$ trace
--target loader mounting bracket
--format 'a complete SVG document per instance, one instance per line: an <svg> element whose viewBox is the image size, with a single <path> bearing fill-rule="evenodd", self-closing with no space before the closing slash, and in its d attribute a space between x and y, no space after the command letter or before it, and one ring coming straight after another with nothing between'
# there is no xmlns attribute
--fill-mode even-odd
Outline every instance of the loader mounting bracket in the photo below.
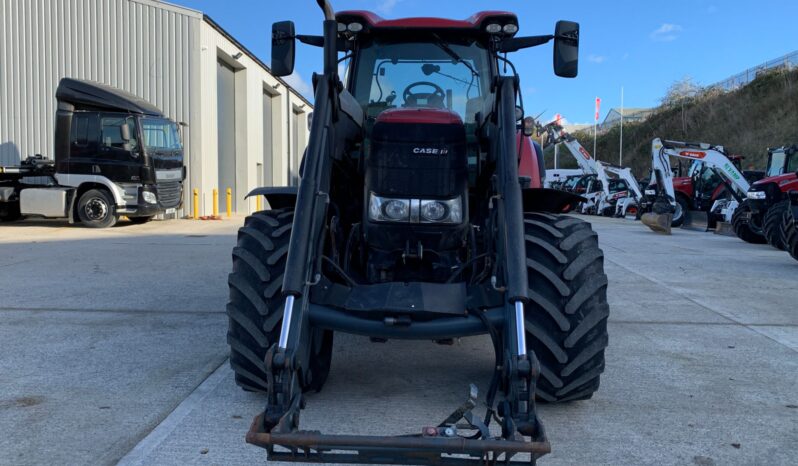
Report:
<svg viewBox="0 0 798 466"><path fill-rule="evenodd" d="M502 437L491 437L488 427L473 411L477 404L477 387L471 384L468 399L439 425L422 427L418 433L400 436L326 435L316 431L299 431L297 424L301 394L294 397L280 419L275 423L268 410L255 418L245 439L248 443L265 448L271 461L310 463L390 464L442 466L469 465L526 465L535 464L536 459L550 451L550 445L543 434L528 440L519 432L503 432ZM524 460L512 458L520 454L530 455Z"/></svg>

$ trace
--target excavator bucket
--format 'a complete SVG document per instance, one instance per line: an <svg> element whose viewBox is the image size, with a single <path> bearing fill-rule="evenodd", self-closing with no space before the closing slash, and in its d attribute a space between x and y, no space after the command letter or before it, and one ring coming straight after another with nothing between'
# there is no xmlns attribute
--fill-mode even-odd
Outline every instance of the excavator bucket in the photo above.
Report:
<svg viewBox="0 0 798 466"><path fill-rule="evenodd" d="M707 212L694 210L689 210L685 215L685 219L682 228L690 230L705 232L709 230L709 218Z"/></svg>
<svg viewBox="0 0 798 466"><path fill-rule="evenodd" d="M670 235L671 233L671 225L674 214L668 213L657 214L652 212L643 214L641 218L641 222L655 232Z"/></svg>

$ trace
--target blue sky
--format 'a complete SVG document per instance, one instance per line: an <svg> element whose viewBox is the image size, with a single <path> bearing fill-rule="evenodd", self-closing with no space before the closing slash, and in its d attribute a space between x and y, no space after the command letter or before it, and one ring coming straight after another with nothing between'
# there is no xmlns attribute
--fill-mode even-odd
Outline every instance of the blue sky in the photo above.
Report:
<svg viewBox="0 0 798 466"><path fill-rule="evenodd" d="M766 0L754 2L739 0L671 0L666 2L649 0L547 2L528 0L332 0L336 10L368 9L388 18L412 16L435 16L462 19L479 10L498 9L518 13L521 27L520 35L550 34L558 18L581 22L580 74L575 80L554 77L551 67L551 46L547 45L510 55L521 75L525 106L529 115L544 112L544 119L559 113L572 122L592 122L595 96L602 98L601 120L610 108L620 106L620 88L624 86L624 103L627 108L656 106L670 84L686 75L703 85L711 84L751 67L798 49L798 34L793 24L798 15L798 2ZM298 33L319 34L321 30L321 14L314 0L259 1L233 0L173 0L171 2L204 11L265 62L270 63L270 34L272 21L295 20ZM297 76L292 79L297 88L307 93L312 72L321 70L321 54L318 48L300 45L297 54Z"/></svg>

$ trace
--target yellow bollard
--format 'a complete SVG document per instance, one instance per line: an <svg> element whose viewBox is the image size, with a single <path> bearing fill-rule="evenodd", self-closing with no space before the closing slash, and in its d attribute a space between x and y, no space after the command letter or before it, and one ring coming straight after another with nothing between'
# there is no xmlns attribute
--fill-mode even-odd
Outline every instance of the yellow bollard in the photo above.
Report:
<svg viewBox="0 0 798 466"><path fill-rule="evenodd" d="M214 187L213 192L213 215L214 217L218 217L219 215L218 200L218 189Z"/></svg>
<svg viewBox="0 0 798 466"><path fill-rule="evenodd" d="M226 193L226 201L227 217L231 217L232 207L232 190L231 188L227 188Z"/></svg>
<svg viewBox="0 0 798 466"><path fill-rule="evenodd" d="M193 219L197 220L199 217L199 191L196 187L193 190Z"/></svg>
<svg viewBox="0 0 798 466"><path fill-rule="evenodd" d="M262 196L256 196L256 211L260 211L262 210L261 197Z"/></svg>

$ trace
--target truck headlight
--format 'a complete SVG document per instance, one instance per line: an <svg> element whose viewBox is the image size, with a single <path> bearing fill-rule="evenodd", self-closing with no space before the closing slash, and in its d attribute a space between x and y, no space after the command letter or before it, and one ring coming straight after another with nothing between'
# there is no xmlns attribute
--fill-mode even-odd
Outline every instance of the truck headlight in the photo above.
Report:
<svg viewBox="0 0 798 466"><path fill-rule="evenodd" d="M764 191L751 191L747 192L747 199L759 200L762 200L767 198L767 193Z"/></svg>
<svg viewBox="0 0 798 466"><path fill-rule="evenodd" d="M143 191L142 193L142 197L145 202L151 204L156 204L157 202L157 198L155 193L148 191Z"/></svg>

